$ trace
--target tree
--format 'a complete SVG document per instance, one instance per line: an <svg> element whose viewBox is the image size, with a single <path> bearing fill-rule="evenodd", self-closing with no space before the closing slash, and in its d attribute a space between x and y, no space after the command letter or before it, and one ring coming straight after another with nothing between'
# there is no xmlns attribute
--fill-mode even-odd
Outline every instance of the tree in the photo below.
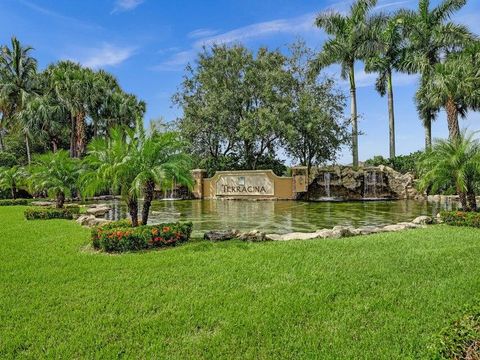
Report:
<svg viewBox="0 0 480 360"><path fill-rule="evenodd" d="M476 191L480 178L480 143L475 139L473 133L469 134L462 132L459 135L448 140L438 140L431 149L420 162L419 167L420 180L419 185L421 190L431 189L429 191L436 192L446 184L453 182L461 203L462 207L465 211L477 211L476 196Z"/></svg>
<svg viewBox="0 0 480 360"><path fill-rule="evenodd" d="M326 78L321 81L309 76L308 69L314 58L312 51L306 47L304 42L297 42L291 48L291 55L288 61L288 71L291 76L289 88L290 108L290 115L287 122L287 130L284 137L284 144L289 155L307 167L309 172L312 166L335 160L341 145L349 144L348 123L342 120L345 103L345 96L335 87L333 79Z"/></svg>
<svg viewBox="0 0 480 360"><path fill-rule="evenodd" d="M473 37L465 26L460 25L449 22L450 17L459 10L466 4L466 0L443 0L435 8L430 8L430 0L419 0L418 11L406 10L400 11L400 20L404 30L404 34L407 39L407 46L401 61L401 69L409 73L419 73L422 77L421 82L425 84L429 79L435 65L441 62L442 56L449 52L463 48L465 44L471 41ZM426 147L428 148L431 143L431 125L439 108L432 108L417 96L417 101L419 101L420 115L424 124L426 133Z"/></svg>
<svg viewBox="0 0 480 360"><path fill-rule="evenodd" d="M10 190L12 199L16 200L17 191L21 185L23 186L27 175L25 171L22 167L18 166L14 166L6 169L6 167L0 168L0 189L5 190Z"/></svg>
<svg viewBox="0 0 480 360"><path fill-rule="evenodd" d="M389 129L389 154L392 159L396 157L395 144L395 116L393 86L392 75L395 70L399 68L399 64L404 46L404 42L396 16L390 17L381 15L376 17L376 25L370 29L373 52L367 56L365 63L365 69L367 73L372 72L378 73L375 86L377 90L382 97L387 95L388 99Z"/></svg>
<svg viewBox="0 0 480 360"><path fill-rule="evenodd" d="M182 146L173 133L145 135L142 127L138 126L135 131L126 127L117 127L112 129L108 138L96 138L89 144L87 155L84 160L87 169L81 180L83 194L87 196L99 192L108 190L122 195L128 207L133 227L138 226L138 200L142 194L145 198L144 207L142 213L142 224L147 223L151 203L155 186L163 186L174 177L178 182L191 186L193 183L189 173L190 163L188 157L181 152Z"/></svg>
<svg viewBox="0 0 480 360"><path fill-rule="evenodd" d="M428 77L428 81L423 82L417 94L424 99L428 103L430 108L437 108L441 107L445 108L447 115L447 120L450 140L460 135L460 129L458 120L459 116L464 117L469 109L477 109L480 103L480 99L475 91L480 85L480 80L476 74L480 65L480 46L477 42L464 50L459 52L447 54L445 61L434 66Z"/></svg>
<svg viewBox="0 0 480 360"><path fill-rule="evenodd" d="M314 64L313 69L316 74L321 69L333 64L341 64L341 77L345 79L349 79L350 88L351 110L352 140L352 148L353 166L358 166L358 120L355 77L355 62L370 53L368 37L370 18L369 13L376 4L377 0L357 0L351 5L349 13L346 15L336 12L324 12L318 15L316 22L317 27L323 29L330 37L325 43Z"/></svg>
<svg viewBox="0 0 480 360"><path fill-rule="evenodd" d="M260 49L255 56L243 46L216 45L210 50L205 49L199 56L196 68L189 65L180 91L174 97L175 103L183 108L183 115L178 124L182 134L191 145L191 152L198 155L201 165L229 163L231 158L239 163L238 168L255 169L259 167L263 159L275 157L275 149L281 137L284 122L288 112L288 104L286 96L286 87L288 83L288 73L284 70L285 58L278 52L271 52L265 49Z"/></svg>
<svg viewBox="0 0 480 360"><path fill-rule="evenodd" d="M75 189L76 191L79 173L79 164L77 159L70 158L68 151L60 150L55 153L51 152L39 155L34 159L34 163L30 171L31 175L29 181L30 188L34 192L47 192L49 196L54 196L56 199L56 208L63 208L66 196L70 196Z"/></svg>
<svg viewBox="0 0 480 360"><path fill-rule="evenodd" d="M27 98L36 91L36 81L37 61L29 55L33 48L22 46L16 37L12 37L11 42L11 48L4 46L1 47L0 63L0 111L2 114L2 118L0 130L0 149L3 149L3 137L6 126L13 125L14 115L18 113L24 108ZM21 126L24 133L25 144L27 151L28 162L31 162L29 140L29 131L28 124L24 122Z"/></svg>

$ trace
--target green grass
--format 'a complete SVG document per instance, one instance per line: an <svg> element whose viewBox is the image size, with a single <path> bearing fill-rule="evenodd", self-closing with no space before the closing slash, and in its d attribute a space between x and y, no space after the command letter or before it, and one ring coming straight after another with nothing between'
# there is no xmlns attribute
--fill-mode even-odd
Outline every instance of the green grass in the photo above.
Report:
<svg viewBox="0 0 480 360"><path fill-rule="evenodd" d="M68 220L28 221L23 220L23 207L0 208L0 358L152 358L223 359L244 358L259 359L286 358L367 359L428 358L430 347L442 329L463 315L464 308L478 303L480 292L480 230L439 226L426 229L337 240L248 243L235 242L217 243L198 242L167 250L119 255L105 255L87 250L89 231Z"/></svg>

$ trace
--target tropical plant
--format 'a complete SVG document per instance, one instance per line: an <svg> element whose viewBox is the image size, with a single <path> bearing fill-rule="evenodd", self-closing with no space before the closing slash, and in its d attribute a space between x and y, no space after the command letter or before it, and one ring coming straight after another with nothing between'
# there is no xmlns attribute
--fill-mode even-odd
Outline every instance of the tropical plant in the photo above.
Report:
<svg viewBox="0 0 480 360"><path fill-rule="evenodd" d="M341 64L341 77L349 80L350 88L351 110L352 140L352 148L353 166L358 166L358 120L356 90L355 73L355 61L362 59L371 52L371 43L368 38L371 20L369 13L376 4L377 0L357 0L351 5L349 13L346 15L336 12L324 12L319 15L316 20L317 27L322 28L330 37L325 43L314 64L313 68L313 72L317 74L320 69L333 64Z"/></svg>
<svg viewBox="0 0 480 360"><path fill-rule="evenodd" d="M2 114L2 118L0 130L0 141L3 149L3 137L6 126L12 126L14 122L14 115L18 113L24 108L27 98L36 91L37 81L36 82L37 61L29 53L34 49L28 46L24 47L20 43L14 36L11 40L11 49L7 46L2 46L0 50L0 111ZM21 124L21 128L24 134L25 144L27 151L28 162L31 162L30 148L29 145L30 124L26 122Z"/></svg>
<svg viewBox="0 0 480 360"><path fill-rule="evenodd" d="M17 195L17 191L20 187L24 185L27 175L25 169L19 166L15 166L8 168L0 168L0 189L5 190L10 190L11 198L15 200Z"/></svg>
<svg viewBox="0 0 480 360"><path fill-rule="evenodd" d="M443 0L436 6L431 8L430 0L419 0L417 11L409 10L401 10L399 20L402 25L407 42L406 50L401 61L401 69L409 73L419 73L422 77L422 83L427 83L435 65L441 62L441 58L447 52L463 48L473 37L465 26L456 24L449 21L452 15L459 10L466 4L466 0ZM418 108L426 131L426 148L431 146L431 126L438 109L429 105L422 93L417 95Z"/></svg>
<svg viewBox="0 0 480 360"><path fill-rule="evenodd" d="M48 195L56 198L56 208L63 208L66 196L70 195L76 191L79 173L79 164L77 160L70 157L68 151L60 150L55 153L51 152L39 155L34 159L34 163L30 171L31 175L29 179L29 185L31 190L38 193L47 192Z"/></svg>
<svg viewBox="0 0 480 360"><path fill-rule="evenodd" d="M111 191L120 194L125 200L128 207L133 227L138 226L138 199L142 194L145 198L144 208L142 212L142 223L146 224L155 186L162 186L174 177L179 184L192 185L192 181L188 172L190 164L187 157L180 151L182 146L174 134L155 134L148 136L144 134L143 129L138 123L137 131L124 127L118 127L111 129L109 138L96 138L90 144L84 161L87 169L81 180L83 194L87 196L103 191Z"/></svg>
<svg viewBox="0 0 480 360"><path fill-rule="evenodd" d="M396 157L395 146L395 116L393 86L392 75L395 70L399 69L399 64L404 47L404 40L396 16L390 17L381 15L377 16L377 20L370 30L370 40L372 43L373 52L367 56L365 63L365 69L367 73L373 72L378 73L375 86L382 97L387 95L388 99L389 129L389 152L390 158Z"/></svg>
<svg viewBox="0 0 480 360"><path fill-rule="evenodd" d="M465 211L477 211L476 197L476 193L480 179L480 142L474 138L474 133L461 132L459 135L448 140L437 140L431 150L427 151L424 157L419 163L419 171L420 179L419 186L421 190L428 190L435 192L441 189L446 183L453 182L461 203L462 207Z"/></svg>

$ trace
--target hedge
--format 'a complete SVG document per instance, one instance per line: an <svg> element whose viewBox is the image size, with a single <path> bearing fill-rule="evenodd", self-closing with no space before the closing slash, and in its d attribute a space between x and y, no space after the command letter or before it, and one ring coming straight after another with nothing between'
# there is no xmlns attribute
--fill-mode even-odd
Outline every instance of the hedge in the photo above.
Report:
<svg viewBox="0 0 480 360"><path fill-rule="evenodd" d="M478 359L480 356L480 312L476 311L471 314L466 315L454 323L443 331L438 340L431 349L431 358L438 359Z"/></svg>
<svg viewBox="0 0 480 360"><path fill-rule="evenodd" d="M27 220L37 220L60 219L73 219L73 215L78 213L80 209L72 208L63 208L41 207L32 207L25 210L24 215Z"/></svg>
<svg viewBox="0 0 480 360"><path fill-rule="evenodd" d="M180 223L164 224L148 226L131 227L125 220L121 222L109 223L92 229L91 240L94 248L108 252L115 252L136 251L171 246L188 241L192 231L192 223Z"/></svg>
<svg viewBox="0 0 480 360"><path fill-rule="evenodd" d="M444 222L449 225L456 226L464 226L480 228L480 213L474 212L452 211L441 211L441 217Z"/></svg>
<svg viewBox="0 0 480 360"><path fill-rule="evenodd" d="M3 200L0 200L0 206L6 206L23 205L28 205L28 200L26 199L7 199Z"/></svg>

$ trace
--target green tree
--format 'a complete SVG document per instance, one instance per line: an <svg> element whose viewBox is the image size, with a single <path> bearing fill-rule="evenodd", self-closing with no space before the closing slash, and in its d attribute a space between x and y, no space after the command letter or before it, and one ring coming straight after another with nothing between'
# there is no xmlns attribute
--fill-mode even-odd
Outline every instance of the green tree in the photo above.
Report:
<svg viewBox="0 0 480 360"><path fill-rule="evenodd" d="M407 39L406 51L401 61L402 70L412 73L417 73L421 75L423 84L429 81L430 75L436 64L440 63L443 55L447 52L464 47L473 37L466 27L449 21L452 15L459 10L466 4L466 0L443 0L435 7L431 8L430 0L420 0L416 11L403 9L400 13L400 20L403 25L404 34ZM431 147L431 126L438 109L429 105L422 96L418 93L417 98L418 105L426 133L426 148Z"/></svg>
<svg viewBox="0 0 480 360"><path fill-rule="evenodd" d="M327 78L320 80L309 76L308 70L314 58L313 52L305 46L305 42L297 42L291 46L291 55L288 61L288 71L291 76L289 88L290 110L283 142L288 154L310 170L312 166L335 160L342 145L349 144L348 122L342 120L345 106L345 97L335 86L333 79Z"/></svg>
<svg viewBox="0 0 480 360"><path fill-rule="evenodd" d="M330 11L319 14L316 20L316 25L327 33L330 37L325 43L314 64L313 69L316 72L323 68L333 64L340 64L341 68L341 77L349 80L350 88L351 110L352 140L352 148L353 166L358 166L358 119L356 89L355 74L355 61L362 59L371 52L370 46L371 44L368 37L371 18L369 13L376 4L377 0L357 0L351 5L349 13L345 15L337 12Z"/></svg>
<svg viewBox="0 0 480 360"><path fill-rule="evenodd" d="M388 99L389 129L389 152L390 158L396 157L395 144L395 116L394 99L392 75L395 70L399 69L399 65L404 48L404 40L396 16L391 17L385 16L377 16L376 26L372 26L370 40L372 43L373 52L367 56L365 63L365 69L367 73L373 72L378 73L375 86L382 97L387 95Z"/></svg>
<svg viewBox="0 0 480 360"><path fill-rule="evenodd" d="M457 136L448 140L437 140L431 150L427 152L419 164L419 168L420 180L419 185L421 190L429 190L434 193L442 188L446 184L453 182L461 203L462 207L465 211L477 211L476 196L476 191L480 178L480 143L474 138L474 134L466 134L464 131Z"/></svg>
<svg viewBox="0 0 480 360"><path fill-rule="evenodd" d="M76 191L79 173L79 161L70 157L68 151L60 150L55 153L51 152L40 155L34 158L34 163L30 171L31 175L29 179L29 186L33 192L47 192L49 196L56 197L56 208L63 208L66 196L70 195Z"/></svg>
<svg viewBox="0 0 480 360"><path fill-rule="evenodd" d="M0 168L0 190L10 190L12 199L16 199L18 189L25 184L25 180L27 175L25 171L22 167L18 166L14 166L6 169L6 167Z"/></svg>
<svg viewBox="0 0 480 360"><path fill-rule="evenodd" d="M104 191L110 191L120 194L126 202L132 222L132 226L138 226L138 200L142 194L145 198L144 207L142 213L142 223L147 223L151 203L155 186L162 187L175 177L179 184L192 185L193 183L189 173L190 165L188 157L181 152L182 146L174 134L155 134L148 136L144 134L142 126L138 126L137 131L124 127L112 128L108 138L96 138L89 144L87 155L84 160L87 169L81 180L83 195L88 196Z"/></svg>
<svg viewBox="0 0 480 360"><path fill-rule="evenodd" d="M36 91L37 80L36 82L37 61L30 54L33 48L28 46L24 46L14 37L11 38L11 47L6 46L2 46L0 50L0 110L2 117L0 125L0 150L4 149L4 143L3 138L6 127L14 125L14 115L18 113L24 108L27 98ZM29 123L24 123L19 126L23 130L28 160L29 164L31 160L30 152L29 135L30 130Z"/></svg>
<svg viewBox="0 0 480 360"><path fill-rule="evenodd" d="M279 142L288 110L287 88L289 75L285 70L285 57L278 52L271 52L265 49L260 49L255 56L243 46L234 46L218 45L209 50L205 49L199 56L196 67L189 66L180 91L174 97L175 103L183 108L183 115L178 124L181 133L191 145L191 152L197 155L202 166L207 163L214 164L228 163L230 159L238 159L239 166L248 169L255 169L259 167L263 159L275 157L275 149Z"/></svg>

